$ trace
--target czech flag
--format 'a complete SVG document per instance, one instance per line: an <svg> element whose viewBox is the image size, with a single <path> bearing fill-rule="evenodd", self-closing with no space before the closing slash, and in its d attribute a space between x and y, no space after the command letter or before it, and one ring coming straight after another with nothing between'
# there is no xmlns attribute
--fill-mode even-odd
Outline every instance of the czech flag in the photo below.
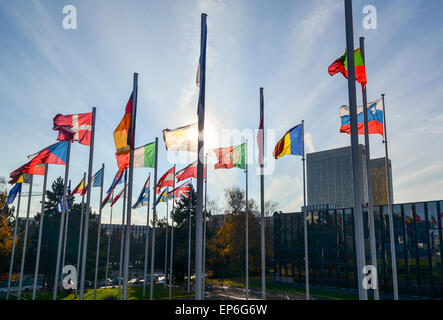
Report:
<svg viewBox="0 0 443 320"><path fill-rule="evenodd" d="M285 155L302 155L303 149L303 128L301 123L288 131L279 141L275 147L273 153L275 159L279 159L281 157Z"/></svg>
<svg viewBox="0 0 443 320"><path fill-rule="evenodd" d="M19 173L28 173L32 171L34 167L42 164L53 164L66 165L68 148L70 141L63 141L58 143L57 143L50 146L28 157L30 161L10 174L10 177L13 178Z"/></svg>
<svg viewBox="0 0 443 320"><path fill-rule="evenodd" d="M367 104L368 128L369 134L379 134L383 136L383 99L378 99L377 101L373 102ZM341 106L339 111L341 122L340 132L350 134L350 111L348 106ZM357 109L358 131L359 136L364 134L364 121L363 106L359 106Z"/></svg>

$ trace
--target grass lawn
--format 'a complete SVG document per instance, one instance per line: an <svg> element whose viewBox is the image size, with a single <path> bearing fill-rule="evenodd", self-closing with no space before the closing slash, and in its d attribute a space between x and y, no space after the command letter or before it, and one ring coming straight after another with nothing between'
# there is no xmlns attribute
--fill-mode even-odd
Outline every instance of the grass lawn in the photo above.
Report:
<svg viewBox="0 0 443 320"><path fill-rule="evenodd" d="M143 291L142 287L128 287L128 300L149 300L149 285L146 289L146 297L142 295ZM118 295L118 288L101 288L97 290L97 300L106 300L117 299ZM159 300L168 300L169 294L169 289L162 286L154 286L154 299ZM187 291L173 288L172 291L172 299L181 299L195 296L194 293L187 293ZM62 292L58 294L58 300L77 300L74 293ZM48 293L41 292L36 295L36 300L52 300L52 292ZM85 300L93 300L94 289L89 289L85 291L83 298ZM32 295L22 295L26 299L32 299Z"/></svg>

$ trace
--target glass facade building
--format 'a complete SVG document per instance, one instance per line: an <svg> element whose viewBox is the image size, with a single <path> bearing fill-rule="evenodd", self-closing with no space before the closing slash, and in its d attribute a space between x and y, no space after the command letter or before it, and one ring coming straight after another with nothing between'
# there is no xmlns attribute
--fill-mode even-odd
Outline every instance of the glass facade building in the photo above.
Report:
<svg viewBox="0 0 443 320"><path fill-rule="evenodd" d="M442 249L443 200L426 202L398 204L393 205L395 243L399 293L405 295L443 298L443 262ZM309 210L307 218L308 226L309 274L311 284L348 289L357 289L355 249L354 217L352 208L342 209L319 208L319 210ZM274 213L274 280L304 285L304 258L303 213ZM380 293L392 294L392 272L388 210L387 206L374 206L378 266L377 267ZM366 264L371 264L368 223L368 209L363 208L364 222Z"/></svg>

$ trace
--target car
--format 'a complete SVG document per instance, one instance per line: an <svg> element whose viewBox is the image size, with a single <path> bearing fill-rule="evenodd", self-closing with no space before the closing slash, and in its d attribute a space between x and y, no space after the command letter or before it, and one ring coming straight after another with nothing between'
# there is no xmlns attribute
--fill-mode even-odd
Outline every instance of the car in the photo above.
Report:
<svg viewBox="0 0 443 320"><path fill-rule="evenodd" d="M109 278L105 279L104 279L102 283L103 286L111 286L113 284L113 280Z"/></svg>
<svg viewBox="0 0 443 320"><path fill-rule="evenodd" d="M128 281L128 285L133 285L137 282L137 278L132 278L132 279Z"/></svg>

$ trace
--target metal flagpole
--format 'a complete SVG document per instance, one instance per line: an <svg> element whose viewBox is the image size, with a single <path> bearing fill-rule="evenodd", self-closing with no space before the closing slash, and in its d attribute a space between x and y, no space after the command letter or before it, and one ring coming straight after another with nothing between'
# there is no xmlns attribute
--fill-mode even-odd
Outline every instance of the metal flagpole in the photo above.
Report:
<svg viewBox="0 0 443 320"><path fill-rule="evenodd" d="M105 166L103 162L102 165L102 177L100 195L100 204L99 208L98 225L97 241L96 256L95 274L94 279L94 300L96 300L96 295L98 276L99 256L100 248L101 228L102 207L103 196L104 174L104 168ZM105 280L106 282L106 277Z"/></svg>
<svg viewBox="0 0 443 320"><path fill-rule="evenodd" d="M41 204L41 213L39 225L39 231L37 249L35 267L34 278L33 289L32 300L35 300L37 285L37 281L39 269L39 264L41 248L41 242L43 229L44 217L44 210L45 200L46 190L47 180L48 164L45 164L45 173L44 177L43 188Z"/></svg>
<svg viewBox="0 0 443 320"><path fill-rule="evenodd" d="M346 32L347 53L348 65L348 88L351 129L351 142L352 164L354 199L354 219L357 269L359 298L361 300L367 300L367 290L364 289L363 284L363 268L365 264L362 213L362 205L359 184L361 169L359 160L357 116L356 99L355 68L354 57L353 19L352 14L352 0L344 0L345 8Z"/></svg>
<svg viewBox="0 0 443 320"><path fill-rule="evenodd" d="M307 220L306 187L306 181L305 183L306 175L305 155L304 132L304 120L302 120L302 137L303 141L302 145L302 149L303 177L303 194L304 204L303 208L304 222L304 243L305 265L305 282L306 300L310 300L309 279L309 264L308 245Z"/></svg>
<svg viewBox="0 0 443 320"><path fill-rule="evenodd" d="M110 243L112 232L113 231L111 231L108 236L107 253L106 265L105 276L105 288L107 288L108 271L109 267L109 263L110 247ZM110 228L112 225L112 211L113 207L111 207L110 218ZM113 200L114 191L113 189L112 192L112 198Z"/></svg>
<svg viewBox="0 0 443 320"><path fill-rule="evenodd" d="M58 245L55 274L54 282L53 295L53 300L56 300L57 298L58 280L60 268L60 258L62 246L63 228L66 209L66 198L67 186L69 171L70 154L71 148L71 141L68 142L67 159L65 169L64 186L62 200L62 209L60 223Z"/></svg>
<svg viewBox="0 0 443 320"><path fill-rule="evenodd" d="M385 166L386 172L387 194L388 203L389 225L390 239L391 255L392 269L393 281L393 285L394 301L399 299L398 293L397 270L396 255L395 244L394 225L392 207L392 201L391 194L392 188L389 177L388 156L388 148L387 129L386 116L384 94L382 94L383 108L384 137L385 151Z"/></svg>
<svg viewBox="0 0 443 320"><path fill-rule="evenodd" d="M10 289L12 278L13 268L14 262L15 252L17 237L17 230L18 226L19 214L21 195L21 191L23 184L22 184L20 188L20 189L17 202L16 219L15 220L14 231L12 248L10 266L8 278L8 288L7 293L6 300L9 300Z"/></svg>
<svg viewBox="0 0 443 320"><path fill-rule="evenodd" d="M190 192L189 202L189 206L188 229L188 268L187 287L187 291L189 294L190 290L190 280L191 260L191 221L192 223L191 216L192 194L190 190ZM192 185L192 177L190 180Z"/></svg>
<svg viewBox="0 0 443 320"><path fill-rule="evenodd" d="M208 154L206 152L205 161L205 169L206 173L204 181L205 185L204 209L203 230L203 262L202 271L203 275L202 284L202 300L205 300L205 288L206 268L206 234L207 220L206 222L207 214L207 163L207 158Z"/></svg>
<svg viewBox="0 0 443 320"><path fill-rule="evenodd" d="M203 170L204 142L204 127L205 105L205 85L206 63L206 40L207 36L206 23L207 15L202 12L201 19L201 39L200 62L200 90L198 106L198 135L197 180L197 195L196 230L195 279L195 300L202 300L202 220L203 198Z"/></svg>
<svg viewBox="0 0 443 320"><path fill-rule="evenodd" d="M377 254L375 232L374 216L373 201L372 188L371 171L370 154L369 131L368 125L367 102L367 92L365 87L362 91L363 110L364 118L364 128L365 150L366 172L367 189L368 201L368 211L369 231L371 254L371 259L372 265L376 268L375 275L376 277L375 282L374 299L379 301L378 274ZM364 37L360 37L360 46L362 58L366 67L365 52L364 41Z"/></svg>
<svg viewBox="0 0 443 320"><path fill-rule="evenodd" d="M121 235L120 248L119 272L118 281L118 297L119 301L121 298L122 278L123 264L123 260L124 246L126 230L125 222L126 212L126 206L124 201L123 199L122 211ZM123 198L124 199L126 199L127 177L126 172L125 170Z"/></svg>
<svg viewBox="0 0 443 320"><path fill-rule="evenodd" d="M85 205L84 200L85 196L82 194L81 211L80 219L79 232L78 250L77 255L77 265L76 263L77 271L77 280L80 276L80 265L81 249L83 225L84 209ZM83 186L85 187L86 179L86 172L84 172L83 182ZM77 298L78 280L77 282L75 292L75 298Z"/></svg>
<svg viewBox="0 0 443 320"><path fill-rule="evenodd" d="M249 213L248 194L248 156L247 158L248 152L248 141L246 138L245 169L245 177L246 179L245 184L245 188L246 192L245 193L246 199L245 222L245 288L246 300L250 299L249 298L249 221L248 217Z"/></svg>
<svg viewBox="0 0 443 320"><path fill-rule="evenodd" d="M126 237L124 257L124 271L123 276L124 280L123 287L123 299L127 300L128 277L129 269L129 263L131 227L132 194L133 178L134 151L135 133L136 115L137 111L138 77L138 73L134 73L133 88L132 113L131 125L130 130L130 144L129 177L128 189L127 208L127 212L126 223L127 227L126 232Z"/></svg>
<svg viewBox="0 0 443 320"><path fill-rule="evenodd" d="M260 174L261 196L261 235L261 271L262 293L262 300L266 299L266 273L265 250L265 232L264 209L264 165L262 162L260 165ZM260 103L264 106L264 89L260 87ZM264 130L263 132L263 151L264 149ZM263 117L263 131L264 129L264 115Z"/></svg>
<svg viewBox="0 0 443 320"><path fill-rule="evenodd" d="M171 215L171 230L170 259L170 263L169 282L169 300L171 300L172 282L172 272L173 252L173 246L174 226L174 222L173 215L175 207L175 175L176 171L175 168L175 164L174 166L173 195L173 199ZM165 278L165 282L166 284L166 280Z"/></svg>
<svg viewBox="0 0 443 320"><path fill-rule="evenodd" d="M32 193L33 175L30 175L29 190L26 219L25 226L25 232L23 244L22 255L20 273L19 282L18 295L19 300L21 296L21 295L24 267L26 255L27 239L28 235L29 223L29 218L31 201Z"/></svg>
<svg viewBox="0 0 443 320"><path fill-rule="evenodd" d="M165 281L164 286L166 289L167 283L167 261L168 243L168 209L169 199L167 196L166 213L166 217L165 236L165 250L164 267ZM175 173L175 169L174 167L174 171Z"/></svg>
<svg viewBox="0 0 443 320"><path fill-rule="evenodd" d="M63 242L64 242L63 247L63 251L61 269L61 273L65 264L66 249L67 235L69 220L70 210L69 205L66 211L66 218L64 231ZM71 180L69 180L69 190L71 187ZM60 284L62 287L62 277L60 277ZM67 201L69 202L69 194L68 197Z"/></svg>
<svg viewBox="0 0 443 320"><path fill-rule="evenodd" d="M86 271L87 247L88 240L89 222L90 208L92 185L91 186L92 178L92 173L93 157L95 134L96 110L93 106L93 115L91 133L91 141L89 157L88 174L88 183L86 206L84 221L82 257L81 260L81 266L80 294L80 300L83 300L84 288Z"/></svg>
<svg viewBox="0 0 443 320"><path fill-rule="evenodd" d="M145 251L144 266L144 270L143 279L144 277L143 286L143 296L145 296L146 291L147 271L148 264L149 242L149 228L150 208L150 201L151 197L150 192L150 173L149 175L148 194L147 215L146 233L145 236ZM155 190L154 192L154 197L155 195Z"/></svg>
<svg viewBox="0 0 443 320"><path fill-rule="evenodd" d="M153 211L152 230L152 234L151 255L151 262L150 283L150 300L153 300L153 284L154 286L153 277L154 269L155 247L155 235L156 213L156 202L154 198L153 204ZM158 137L156 137L155 142L155 158L154 179L154 183L153 188L154 192L154 196L155 198L157 186L157 170L158 164L157 166L158 160Z"/></svg>

